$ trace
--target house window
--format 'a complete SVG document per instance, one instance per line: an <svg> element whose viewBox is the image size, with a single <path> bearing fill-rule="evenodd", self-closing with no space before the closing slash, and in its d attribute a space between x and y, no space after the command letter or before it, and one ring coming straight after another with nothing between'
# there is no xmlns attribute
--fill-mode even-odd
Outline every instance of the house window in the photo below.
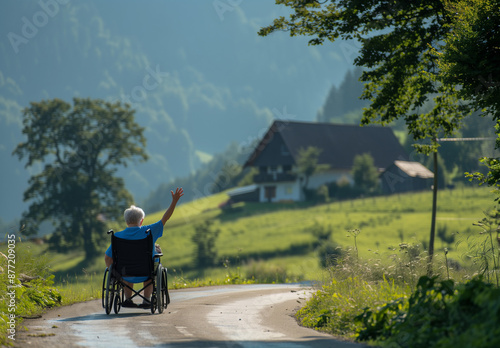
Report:
<svg viewBox="0 0 500 348"><path fill-rule="evenodd" d="M290 165L283 165L283 172L286 173L291 172L292 168L292 166Z"/></svg>
<svg viewBox="0 0 500 348"><path fill-rule="evenodd" d="M265 197L269 202L273 201L271 200L276 197L276 186L266 186L265 189Z"/></svg>
<svg viewBox="0 0 500 348"><path fill-rule="evenodd" d="M265 166L260 166L259 169L259 173L266 173L267 171L267 167Z"/></svg>
<svg viewBox="0 0 500 348"><path fill-rule="evenodd" d="M279 167L276 166L270 166L269 169L270 169L270 173L274 173L277 172L277 168Z"/></svg>

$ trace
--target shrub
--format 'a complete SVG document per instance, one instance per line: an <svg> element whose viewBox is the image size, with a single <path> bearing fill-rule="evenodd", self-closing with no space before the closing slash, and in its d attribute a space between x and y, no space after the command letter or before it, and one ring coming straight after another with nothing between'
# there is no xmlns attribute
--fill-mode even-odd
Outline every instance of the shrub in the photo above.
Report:
<svg viewBox="0 0 500 348"><path fill-rule="evenodd" d="M356 331L357 327L354 318L366 307L376 307L396 298L405 297L408 292L407 288L398 286L395 282L385 279L375 283L368 282L358 277L353 278L352 277L341 280L332 279L331 283L322 287L322 290L316 292L306 306L301 309L297 312L297 317L302 325L328 332L334 334L352 336Z"/></svg>
<svg viewBox="0 0 500 348"><path fill-rule="evenodd" d="M28 317L40 313L43 309L55 306L61 303L61 295L57 289L53 287L53 280L54 276L50 274L46 259L42 258L34 258L29 248L18 242L15 248L15 266L15 277L11 277L14 273L9 272L8 256L0 252L0 288L7 289L0 296L0 329L2 333L0 336L0 345L8 345L14 343L8 338L11 334L9 322L13 313L17 327L24 317Z"/></svg>
<svg viewBox="0 0 500 348"><path fill-rule="evenodd" d="M431 278L424 276L419 279L417 288L408 300L403 299L387 303L379 309L375 310L368 308L364 309L363 313L355 318L356 322L363 327L358 333L357 340L362 341L373 340L385 346L408 347L422 347L426 346L447 347L500 347L500 290L485 282L480 278L475 278L463 284L454 284L452 280L437 281L436 277Z"/></svg>
<svg viewBox="0 0 500 348"><path fill-rule="evenodd" d="M337 264L342 255L342 249L334 242L330 240L326 240L318 247L317 251L319 260L322 267L329 267L333 266Z"/></svg>

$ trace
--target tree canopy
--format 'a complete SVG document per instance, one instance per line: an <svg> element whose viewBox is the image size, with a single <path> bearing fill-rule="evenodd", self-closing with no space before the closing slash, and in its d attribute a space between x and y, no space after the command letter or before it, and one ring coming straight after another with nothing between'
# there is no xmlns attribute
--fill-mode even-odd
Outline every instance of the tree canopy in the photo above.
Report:
<svg viewBox="0 0 500 348"><path fill-rule="evenodd" d="M447 84L460 86L458 93L462 98L472 103L477 109L481 109L493 116L496 121L500 118L500 0L462 0L455 3L450 1L446 2L446 8L451 17L450 30L446 36L443 44L438 51L442 82Z"/></svg>
<svg viewBox="0 0 500 348"><path fill-rule="evenodd" d="M105 222L119 218L124 210L132 201L132 197L124 187L124 180L115 176L118 166L126 166L132 159L146 160L147 156L144 149L146 140L143 134L143 129L134 120L134 111L127 106L97 100L74 98L73 105L57 99L31 103L23 112L23 133L27 138L25 142L19 144L13 152L21 159L27 159L26 167L31 167L35 172L41 165L41 170L30 178L28 188L24 194L24 200L31 202L28 211L23 214L26 235L35 234L39 223L45 220L51 221L56 228L49 242L53 248L66 251L83 247L87 256L95 254L106 236L105 231Z"/></svg>
<svg viewBox="0 0 500 348"><path fill-rule="evenodd" d="M457 86L458 95L469 103L471 107L491 116L496 123L495 131L497 135L496 148L500 148L500 0L461 0L456 2L446 1L446 7L451 19L449 26L450 30L446 36L441 46L436 50L441 74L441 83L444 84ZM469 177L478 179L480 183L486 183L497 188L500 186L500 163L497 157L483 157L480 161L489 168L489 172L486 176L479 173L469 174Z"/></svg>

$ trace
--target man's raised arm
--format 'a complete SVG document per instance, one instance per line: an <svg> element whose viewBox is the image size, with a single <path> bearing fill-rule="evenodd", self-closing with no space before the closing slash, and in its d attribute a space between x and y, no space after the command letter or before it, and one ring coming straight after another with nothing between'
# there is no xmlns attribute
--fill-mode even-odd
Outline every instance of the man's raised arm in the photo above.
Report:
<svg viewBox="0 0 500 348"><path fill-rule="evenodd" d="M172 201L169 207L165 212L161 220L162 224L165 225L165 223L169 220L173 213L176 205L178 201L183 195L183 189L181 188L177 188L175 192L171 191L172 197Z"/></svg>

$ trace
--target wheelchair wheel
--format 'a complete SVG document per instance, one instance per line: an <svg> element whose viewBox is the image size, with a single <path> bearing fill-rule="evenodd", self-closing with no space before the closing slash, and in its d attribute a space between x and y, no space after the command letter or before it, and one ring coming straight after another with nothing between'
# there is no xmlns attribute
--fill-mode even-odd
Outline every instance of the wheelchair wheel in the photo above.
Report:
<svg viewBox="0 0 500 348"><path fill-rule="evenodd" d="M106 286L107 276L109 271L107 267L106 267L103 278L102 289L102 308L105 308L105 304Z"/></svg>
<svg viewBox="0 0 500 348"><path fill-rule="evenodd" d="M116 294L115 293L114 304L114 313L117 314L118 314L121 308L122 300L121 292L122 292L120 288Z"/></svg>
<svg viewBox="0 0 500 348"><path fill-rule="evenodd" d="M162 286L161 290L162 294L162 300L163 308L167 309L169 302L170 304L170 299L168 289L168 285L167 270L168 269L164 268L162 270Z"/></svg>
<svg viewBox="0 0 500 348"><path fill-rule="evenodd" d="M113 306L113 302L115 293L115 288L116 286L114 278L112 278L112 269L107 272L107 274L105 288L105 300L104 298L105 310L106 314L110 315Z"/></svg>
<svg viewBox="0 0 500 348"><path fill-rule="evenodd" d="M158 311L161 314L163 311L163 294L162 290L163 282L163 268L160 263L157 268L156 277L156 282L155 286L156 288L154 292L155 292L156 296L156 303Z"/></svg>

